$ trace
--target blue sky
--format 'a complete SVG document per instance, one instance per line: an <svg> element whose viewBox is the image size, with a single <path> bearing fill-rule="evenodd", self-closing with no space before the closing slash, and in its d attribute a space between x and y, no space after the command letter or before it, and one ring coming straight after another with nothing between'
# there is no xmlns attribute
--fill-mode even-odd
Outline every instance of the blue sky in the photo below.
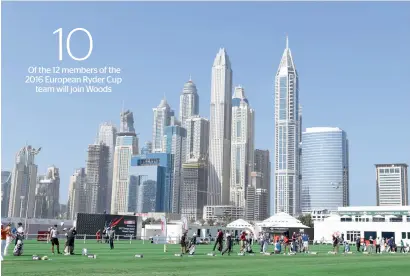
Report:
<svg viewBox="0 0 410 276"><path fill-rule="evenodd" d="M350 143L350 193L352 205L375 205L375 163L410 162L409 87L410 3L282 3L276 2L242 3L189 3L185 2L173 3L66 3L3 3L2 16L2 169L12 169L15 154L27 141L35 147L44 147L37 159L40 174L53 164L60 168L61 178L60 201L66 203L69 179L75 168L85 166L87 145L94 142L99 124L104 121L112 121L118 126L122 102L134 112L136 132L140 134L140 144L152 138L152 110L165 94L172 108L179 111L179 94L191 74L200 94L200 114L209 117L211 65L219 47L225 47L232 62L234 85L240 84L244 87L249 100L256 112L256 148L269 149L273 159L274 135L274 117L273 90L274 77L285 45L285 33L289 34L289 41L300 79L300 101L303 106L303 127L322 126L336 126L346 130ZM123 83L110 94L36 94L33 88L23 82L30 65L38 66L89 67L114 66L122 68ZM94 50L87 62L57 61L57 40L53 32L62 26L67 34L70 29L80 27L88 29L94 37ZM83 35L76 35L72 43L72 51L79 56L86 54L88 42Z"/></svg>

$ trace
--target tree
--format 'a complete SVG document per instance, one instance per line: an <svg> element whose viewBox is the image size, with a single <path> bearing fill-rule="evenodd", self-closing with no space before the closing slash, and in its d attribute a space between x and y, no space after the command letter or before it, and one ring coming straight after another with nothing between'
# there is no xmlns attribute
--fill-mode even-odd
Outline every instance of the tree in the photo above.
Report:
<svg viewBox="0 0 410 276"><path fill-rule="evenodd" d="M142 222L142 227L144 228L146 224L154 224L155 223L155 219L153 218L147 218L146 220Z"/></svg>
<svg viewBox="0 0 410 276"><path fill-rule="evenodd" d="M309 214L305 214L307 215L300 215L298 218L299 221L303 224L311 228L315 227L314 226L311 215Z"/></svg>

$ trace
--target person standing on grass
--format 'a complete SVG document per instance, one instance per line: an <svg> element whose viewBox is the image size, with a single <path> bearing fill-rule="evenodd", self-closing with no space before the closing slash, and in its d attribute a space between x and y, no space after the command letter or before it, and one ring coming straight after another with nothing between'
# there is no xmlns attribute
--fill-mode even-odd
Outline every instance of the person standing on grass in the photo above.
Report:
<svg viewBox="0 0 410 276"><path fill-rule="evenodd" d="M371 255L373 253L374 241L372 236L370 236L369 239L369 244L368 248L369 246L368 250Z"/></svg>
<svg viewBox="0 0 410 276"><path fill-rule="evenodd" d="M377 237L376 240L376 254L381 253L381 250L380 249L382 241L380 237Z"/></svg>
<svg viewBox="0 0 410 276"><path fill-rule="evenodd" d="M1 226L1 257L0 255L1 259L0 260L3 261L4 252L6 245L6 241L7 235L6 230L3 225L2 223Z"/></svg>
<svg viewBox="0 0 410 276"><path fill-rule="evenodd" d="M3 256L6 256L7 254L8 248L12 241L14 237L12 233L11 224L12 223L8 223L7 227L5 228L6 234L6 244L4 249Z"/></svg>
<svg viewBox="0 0 410 276"><path fill-rule="evenodd" d="M65 254L67 255L74 255L74 250L75 238L77 234L76 228L74 227L73 227L68 231L67 235L68 243L68 253Z"/></svg>
<svg viewBox="0 0 410 276"><path fill-rule="evenodd" d="M336 253L338 253L339 249L339 240L337 236L335 235L332 236L333 246L333 251Z"/></svg>
<svg viewBox="0 0 410 276"><path fill-rule="evenodd" d="M58 247L57 248L57 253L60 254L59 242L58 237L59 233L57 229L58 226L56 225L54 225L50 232L51 244L52 244L51 251L53 255L55 254L54 251L54 246Z"/></svg>
<svg viewBox="0 0 410 276"><path fill-rule="evenodd" d="M215 243L213 249L213 253L218 245L218 251L222 252L223 244L223 233L221 229L218 229L218 231Z"/></svg>
<svg viewBox="0 0 410 276"><path fill-rule="evenodd" d="M302 236L303 248L303 250L301 250L305 253L308 253L309 251L309 237L308 235L304 233Z"/></svg>
<svg viewBox="0 0 410 276"><path fill-rule="evenodd" d="M101 230L99 229L96 233L96 235L97 243L101 243Z"/></svg>
<svg viewBox="0 0 410 276"><path fill-rule="evenodd" d="M360 252L361 243L361 239L360 236L357 236L356 239L356 244L357 252Z"/></svg>
<svg viewBox="0 0 410 276"><path fill-rule="evenodd" d="M224 255L226 253L228 253L228 257L232 251L232 234L228 232L226 234L226 247L222 252L221 254Z"/></svg>
<svg viewBox="0 0 410 276"><path fill-rule="evenodd" d="M188 233L184 232L181 237L180 242L181 250L181 254L185 254L186 252L186 246L187 238L187 234Z"/></svg>
<svg viewBox="0 0 410 276"><path fill-rule="evenodd" d="M246 232L242 232L241 236L240 237L240 252L243 253L245 252L246 240L247 240L246 237Z"/></svg>
<svg viewBox="0 0 410 276"><path fill-rule="evenodd" d="M111 227L107 230L108 238L111 251L113 248L114 250L114 243L115 235L115 231L113 227Z"/></svg>

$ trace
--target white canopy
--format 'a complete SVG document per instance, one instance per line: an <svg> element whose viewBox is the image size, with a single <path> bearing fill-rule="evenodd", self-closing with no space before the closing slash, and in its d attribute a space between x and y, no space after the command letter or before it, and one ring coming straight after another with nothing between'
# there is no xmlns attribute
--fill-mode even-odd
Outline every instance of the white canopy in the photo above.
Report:
<svg viewBox="0 0 410 276"><path fill-rule="evenodd" d="M265 227L287 228L310 228L307 226L303 225L300 221L293 217L283 212L274 215L258 224L258 226Z"/></svg>
<svg viewBox="0 0 410 276"><path fill-rule="evenodd" d="M253 229L253 225L252 225L246 221L242 219L239 219L232 222L227 225L228 228L237 228L241 229L248 228Z"/></svg>

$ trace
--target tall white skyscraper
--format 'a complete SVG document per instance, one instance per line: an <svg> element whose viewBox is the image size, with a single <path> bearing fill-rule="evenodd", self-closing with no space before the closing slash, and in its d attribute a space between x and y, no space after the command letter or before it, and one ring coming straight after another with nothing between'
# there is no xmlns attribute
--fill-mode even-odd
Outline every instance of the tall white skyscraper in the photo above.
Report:
<svg viewBox="0 0 410 276"><path fill-rule="evenodd" d="M402 163L400 164L376 164L376 173L377 195L377 206L405 206L409 204L408 197L408 165Z"/></svg>
<svg viewBox="0 0 410 276"><path fill-rule="evenodd" d="M109 213L110 212L112 192L113 167L113 163L115 147L117 131L116 127L110 123L105 122L100 125L98 136L97 139L97 144L101 143L101 142L105 144L109 148L108 171L108 182L106 200L105 206L109 209L105 210Z"/></svg>
<svg viewBox="0 0 410 276"><path fill-rule="evenodd" d="M29 145L24 147L17 153L15 166L13 172L10 193L10 200L9 204L8 217L34 217L35 192L37 179L37 166L34 162L35 157L39 152L41 148L35 149Z"/></svg>
<svg viewBox="0 0 410 276"><path fill-rule="evenodd" d="M198 116L194 116L186 119L185 124L187 134L186 145L187 145L186 152L186 160L198 160L202 158L208 160L209 140L209 129L210 125L208 119Z"/></svg>
<svg viewBox="0 0 410 276"><path fill-rule="evenodd" d="M36 218L53 219L57 218L59 214L60 209L59 198L60 178L59 173L59 169L54 166L52 166L47 169L47 174L45 175L39 176L38 181L36 186L35 197L34 217Z"/></svg>
<svg viewBox="0 0 410 276"><path fill-rule="evenodd" d="M72 176L70 176L69 189L69 197L67 205L67 218L74 220L76 219L76 213L85 213L87 206L86 185L87 183L86 170L85 168L81 168L76 170Z"/></svg>
<svg viewBox="0 0 410 276"><path fill-rule="evenodd" d="M253 171L254 167L254 110L250 107L243 88L239 86L235 88L235 90L232 99L232 121L231 144L231 172L230 195L230 204L234 206L245 208L246 189L250 183L251 172Z"/></svg>
<svg viewBox="0 0 410 276"><path fill-rule="evenodd" d="M199 114L199 97L197 93L197 89L195 84L192 81L190 77L189 81L184 84L184 87L181 95L180 96L180 111L179 118L181 122L181 126L185 127L185 121L189 118L193 116L195 116Z"/></svg>
<svg viewBox="0 0 410 276"><path fill-rule="evenodd" d="M156 108L153 108L154 117L153 128L153 133L152 150L155 154L155 152L165 152L164 138L165 132L165 127L175 124L175 120L174 111L170 107L165 98L163 98L160 103Z"/></svg>
<svg viewBox="0 0 410 276"><path fill-rule="evenodd" d="M230 196L230 166L231 138L232 86L232 71L230 61L225 49L221 48L215 58L212 69L211 93L210 114L210 127L209 150L209 164L208 201L208 205L225 205L229 204Z"/></svg>
<svg viewBox="0 0 410 276"><path fill-rule="evenodd" d="M12 172L10 171L1 171L1 217L7 217L9 208L10 196L10 192L12 176Z"/></svg>
<svg viewBox="0 0 410 276"><path fill-rule="evenodd" d="M300 126L298 75L288 43L288 38L286 38L286 45L275 79L275 166L274 170L275 178L275 213L280 212L284 212L292 215L297 215L300 211L300 143L301 141Z"/></svg>
<svg viewBox="0 0 410 276"><path fill-rule="evenodd" d="M130 179L129 172L132 156L138 154L138 139L135 132L134 125L133 113L129 111L121 112L121 120L120 131L117 135L114 157L112 193L111 204L111 213L115 214L121 212L128 212L129 185Z"/></svg>

